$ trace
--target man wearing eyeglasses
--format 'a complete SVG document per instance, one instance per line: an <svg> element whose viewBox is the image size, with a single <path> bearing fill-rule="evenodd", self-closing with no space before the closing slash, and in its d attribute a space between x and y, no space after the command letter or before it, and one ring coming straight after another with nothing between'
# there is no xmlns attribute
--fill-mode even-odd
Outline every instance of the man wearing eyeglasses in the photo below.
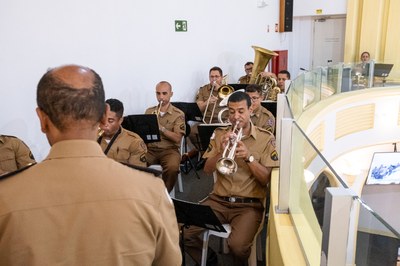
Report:
<svg viewBox="0 0 400 266"><path fill-rule="evenodd" d="M248 84L250 83L251 75L253 67L253 62L246 62L246 64L244 65L245 73L247 74L239 78L239 84Z"/></svg>
<svg viewBox="0 0 400 266"><path fill-rule="evenodd" d="M268 110L265 107L261 106L262 96L262 89L260 85L252 84L251 84L246 87L246 93L250 96L251 100L252 106L253 111L251 115L251 120L254 125L265 129L273 134L274 134L275 130L275 118L273 114Z"/></svg>

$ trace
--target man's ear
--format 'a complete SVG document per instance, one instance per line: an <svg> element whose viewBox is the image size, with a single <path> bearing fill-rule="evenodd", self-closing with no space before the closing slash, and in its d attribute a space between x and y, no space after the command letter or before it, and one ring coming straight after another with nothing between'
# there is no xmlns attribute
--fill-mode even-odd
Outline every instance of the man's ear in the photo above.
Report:
<svg viewBox="0 0 400 266"><path fill-rule="evenodd" d="M108 103L105 103L105 111L100 121L100 126L105 126L107 122L107 115L110 111L110 107Z"/></svg>
<svg viewBox="0 0 400 266"><path fill-rule="evenodd" d="M46 113L44 113L38 106L36 109L36 112L40 121L41 129L42 132L46 134L48 132L49 128L48 119L49 121L49 119Z"/></svg>

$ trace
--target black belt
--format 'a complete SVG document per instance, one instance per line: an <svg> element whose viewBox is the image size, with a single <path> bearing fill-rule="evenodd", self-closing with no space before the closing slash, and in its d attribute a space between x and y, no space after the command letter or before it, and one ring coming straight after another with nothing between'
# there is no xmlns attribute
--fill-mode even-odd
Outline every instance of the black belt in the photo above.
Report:
<svg viewBox="0 0 400 266"><path fill-rule="evenodd" d="M260 199L258 198L252 198L234 197L224 197L218 196L221 200L226 201L232 203L260 203Z"/></svg>

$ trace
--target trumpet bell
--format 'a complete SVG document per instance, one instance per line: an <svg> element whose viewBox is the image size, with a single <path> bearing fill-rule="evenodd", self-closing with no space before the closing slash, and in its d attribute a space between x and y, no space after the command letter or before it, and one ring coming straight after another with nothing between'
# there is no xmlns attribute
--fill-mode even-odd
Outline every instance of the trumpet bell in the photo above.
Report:
<svg viewBox="0 0 400 266"><path fill-rule="evenodd" d="M217 171L224 175L233 175L237 170L237 164L233 159L227 158L221 158L217 161L216 166Z"/></svg>

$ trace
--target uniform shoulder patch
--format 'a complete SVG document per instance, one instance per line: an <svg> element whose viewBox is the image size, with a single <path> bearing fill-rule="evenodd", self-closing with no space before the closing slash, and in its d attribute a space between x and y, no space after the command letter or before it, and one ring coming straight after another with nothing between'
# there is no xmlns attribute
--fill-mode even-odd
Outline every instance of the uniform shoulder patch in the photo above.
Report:
<svg viewBox="0 0 400 266"><path fill-rule="evenodd" d="M15 171L9 172L2 175L0 175L0 180L10 177L11 177L26 170L36 164L37 163L29 163L29 164Z"/></svg>
<svg viewBox="0 0 400 266"><path fill-rule="evenodd" d="M134 169L148 173L150 173L157 177L161 176L162 172L151 168L145 167L143 167L139 166L126 163L120 163L127 166L133 169Z"/></svg>

